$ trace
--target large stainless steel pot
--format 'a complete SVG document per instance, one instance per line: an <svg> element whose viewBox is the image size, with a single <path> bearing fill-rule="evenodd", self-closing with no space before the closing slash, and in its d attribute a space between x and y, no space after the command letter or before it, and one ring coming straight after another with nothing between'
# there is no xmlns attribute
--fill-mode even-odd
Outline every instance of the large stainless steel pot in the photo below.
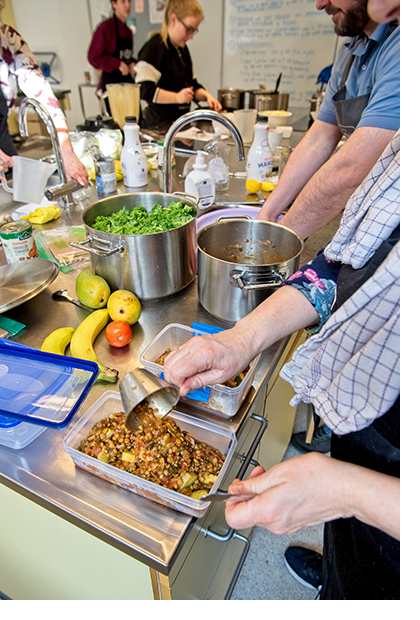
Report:
<svg viewBox="0 0 420 620"><path fill-rule="evenodd" d="M271 92L264 90L255 90L253 91L248 91L246 95L246 99L249 100L249 108L258 110L259 112L269 110L288 110L289 94L278 92Z"/></svg>
<svg viewBox="0 0 420 620"><path fill-rule="evenodd" d="M200 303L208 312L222 321L235 322L250 313L276 289L280 286L283 281L298 269L300 256L304 243L300 236L291 230L278 224L250 219L230 219L225 221L219 221L202 229L197 236L198 260L198 291Z"/></svg>
<svg viewBox="0 0 420 620"><path fill-rule="evenodd" d="M244 91L239 89L231 88L224 89L218 89L218 99L221 104L224 110L233 110L242 109L244 106Z"/></svg>
<svg viewBox="0 0 420 620"><path fill-rule="evenodd" d="M129 290L142 300L149 300L163 298L174 294L190 284L196 273L196 217L198 212L196 198L182 193L171 194L151 192L123 194L109 197L99 201L87 208L83 215L83 220L87 233L87 239L80 244L71 244L89 252L93 271L107 280L112 290L124 289ZM195 215L194 219L180 227L160 233L137 235L122 235L100 232L92 228L98 215L110 215L125 207L130 210L139 205L144 206L149 212L155 203L166 207L173 201L181 201L194 207Z"/></svg>

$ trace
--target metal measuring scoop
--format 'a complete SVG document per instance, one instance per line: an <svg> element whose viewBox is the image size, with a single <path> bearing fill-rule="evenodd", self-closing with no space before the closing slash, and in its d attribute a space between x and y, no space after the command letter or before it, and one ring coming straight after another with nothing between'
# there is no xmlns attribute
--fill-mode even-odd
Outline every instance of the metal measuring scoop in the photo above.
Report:
<svg viewBox="0 0 420 620"><path fill-rule="evenodd" d="M154 415L160 419L167 415L177 403L179 399L179 394L178 389L170 385L149 371L143 368L136 368L121 379L119 386L122 402L124 412L126 416L125 425L128 430L135 431L141 426L145 427L149 426L149 420L142 418L140 410L135 408L146 400L150 408L154 409Z"/></svg>
<svg viewBox="0 0 420 620"><path fill-rule="evenodd" d="M71 303L72 303L80 308L89 312L93 312L93 309L91 309L85 306L78 301L71 297L67 290L68 289L60 289L52 294L52 299L56 300L57 301L67 301Z"/></svg>

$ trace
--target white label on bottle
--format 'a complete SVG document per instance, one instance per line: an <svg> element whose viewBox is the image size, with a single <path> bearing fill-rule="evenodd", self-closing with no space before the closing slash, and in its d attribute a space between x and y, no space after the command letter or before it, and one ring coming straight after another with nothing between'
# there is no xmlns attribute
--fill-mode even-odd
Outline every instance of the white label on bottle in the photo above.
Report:
<svg viewBox="0 0 420 620"><path fill-rule="evenodd" d="M246 166L247 175L247 179L251 179L256 180L263 182L268 179L272 171L273 165L273 160L272 156L271 156L259 161L251 161L248 159Z"/></svg>
<svg viewBox="0 0 420 620"><path fill-rule="evenodd" d="M213 185L206 179L200 183L196 184L199 200L199 208L206 208L212 205L214 200L213 189Z"/></svg>

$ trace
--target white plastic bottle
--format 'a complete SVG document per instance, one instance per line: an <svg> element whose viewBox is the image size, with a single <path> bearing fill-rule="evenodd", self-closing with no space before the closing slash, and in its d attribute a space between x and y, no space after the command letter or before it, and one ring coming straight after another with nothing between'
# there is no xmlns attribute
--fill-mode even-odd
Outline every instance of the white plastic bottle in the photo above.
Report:
<svg viewBox="0 0 420 620"><path fill-rule="evenodd" d="M265 182L271 174L273 166L273 156L268 141L268 135L269 127L267 117L258 115L256 123L254 127L254 138L247 157L246 166L246 171L247 179L256 180L261 182Z"/></svg>
<svg viewBox="0 0 420 620"><path fill-rule="evenodd" d="M121 168L123 176L124 185L127 187L141 187L147 185L148 164L146 156L141 146L139 130L139 126L135 116L126 116L123 129L124 133L124 145L121 154Z"/></svg>
<svg viewBox="0 0 420 620"><path fill-rule="evenodd" d="M216 190L226 190L229 186L229 146L228 146L222 142L220 128L215 128L215 135L213 140L205 145L204 149L209 155L208 169L214 180Z"/></svg>
<svg viewBox="0 0 420 620"><path fill-rule="evenodd" d="M193 169L187 176L185 180L185 192L195 195L199 198L199 208L204 209L209 207L213 204L215 197L215 184L212 175L208 172L206 163L204 158L206 154L202 151L197 151L196 161L193 165Z"/></svg>

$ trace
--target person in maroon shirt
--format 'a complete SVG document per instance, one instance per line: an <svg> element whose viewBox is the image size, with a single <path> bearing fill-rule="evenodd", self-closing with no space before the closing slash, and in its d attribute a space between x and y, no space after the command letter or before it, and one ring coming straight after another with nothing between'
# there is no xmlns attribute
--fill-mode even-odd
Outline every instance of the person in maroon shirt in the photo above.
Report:
<svg viewBox="0 0 420 620"><path fill-rule="evenodd" d="M101 73L99 89L102 93L106 92L106 85L116 83L134 83L133 75L136 61L133 57L133 33L125 23L131 12L131 0L110 0L115 15L100 23L94 33L88 53L89 63ZM110 112L109 105L106 97L105 103L109 114Z"/></svg>

